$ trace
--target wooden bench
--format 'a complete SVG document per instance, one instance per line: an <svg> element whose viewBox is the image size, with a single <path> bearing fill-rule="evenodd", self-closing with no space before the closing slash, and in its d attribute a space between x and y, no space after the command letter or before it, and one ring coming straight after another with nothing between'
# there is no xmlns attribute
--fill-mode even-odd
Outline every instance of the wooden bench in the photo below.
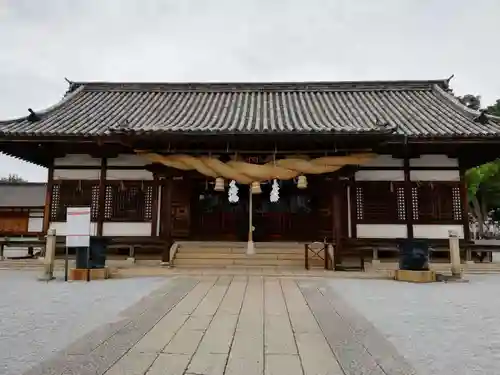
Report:
<svg viewBox="0 0 500 375"><path fill-rule="evenodd" d="M28 252L32 251L32 247L40 247L45 248L45 238L37 237L39 238L31 237L24 238L20 237L0 237L0 260L4 260L4 251L6 246L17 246L28 247ZM28 256L16 257L11 258L13 259L25 259L35 257L35 254L28 254Z"/></svg>

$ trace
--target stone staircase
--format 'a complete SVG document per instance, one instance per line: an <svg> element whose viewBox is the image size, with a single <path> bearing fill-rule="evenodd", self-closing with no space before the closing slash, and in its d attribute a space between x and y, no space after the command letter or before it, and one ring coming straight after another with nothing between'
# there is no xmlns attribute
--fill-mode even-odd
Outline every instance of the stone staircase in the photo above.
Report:
<svg viewBox="0 0 500 375"><path fill-rule="evenodd" d="M251 255L246 254L247 242L179 242L177 251L173 259L172 266L180 268L264 268L289 268L304 269L304 244L290 242L284 243L269 243L261 242L255 243L255 254ZM310 263L312 267L322 267L324 263L319 259L310 259Z"/></svg>
<svg viewBox="0 0 500 375"><path fill-rule="evenodd" d="M465 274L500 274L500 263L462 263L462 269ZM383 262L376 264L372 265L371 263L367 263L366 271L393 271L398 269L398 263L394 262ZM447 274L451 273L451 265L448 263L440 263L436 262L430 264L430 268L435 271L440 273Z"/></svg>

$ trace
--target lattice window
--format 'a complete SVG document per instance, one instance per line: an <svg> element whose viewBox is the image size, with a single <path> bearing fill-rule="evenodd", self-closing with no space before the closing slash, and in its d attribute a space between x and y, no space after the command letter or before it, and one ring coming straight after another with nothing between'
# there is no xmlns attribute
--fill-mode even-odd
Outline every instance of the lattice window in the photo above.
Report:
<svg viewBox="0 0 500 375"><path fill-rule="evenodd" d="M363 188L358 186L357 188L356 186L356 216L358 220L362 220L364 218L363 211Z"/></svg>
<svg viewBox="0 0 500 375"><path fill-rule="evenodd" d="M91 219L96 222L98 215L98 199L99 183L96 181L86 181L64 180L54 185L53 190L53 198L51 212L52 220L57 221L66 221L66 215L67 207L91 207ZM97 191L97 197L95 194ZM55 194L57 197L55 200Z"/></svg>
<svg viewBox="0 0 500 375"><path fill-rule="evenodd" d="M406 217L404 195L404 188L403 183L398 182L380 181L365 181L361 182L357 182L356 193L357 221L368 223L388 223L404 221Z"/></svg>
<svg viewBox="0 0 500 375"><path fill-rule="evenodd" d="M460 189L457 183L451 182L423 182L421 181L416 183L417 197L417 204L414 203L414 219L422 223L434 223L455 222L461 220L461 202Z"/></svg>
<svg viewBox="0 0 500 375"><path fill-rule="evenodd" d="M419 213L418 194L418 190L416 186L412 186L411 193L412 202L413 212L413 220L418 220L419 218Z"/></svg>
<svg viewBox="0 0 500 375"><path fill-rule="evenodd" d="M60 203L60 185L55 183L52 187L52 197L50 213L50 220L52 221L56 221L58 217L58 210Z"/></svg>
<svg viewBox="0 0 500 375"><path fill-rule="evenodd" d="M106 189L105 216L106 220L117 221L150 221L152 217L152 203L153 191L150 183L135 181L125 181L107 185Z"/></svg>
<svg viewBox="0 0 500 375"><path fill-rule="evenodd" d="M109 185L105 187L105 191L104 212L104 220L108 220L112 218L113 211L113 207L112 203L113 199L113 187Z"/></svg>
<svg viewBox="0 0 500 375"><path fill-rule="evenodd" d="M405 195L405 191L404 187L398 187L396 188L397 202L397 211L398 219L401 220L405 220L406 218L406 212Z"/></svg>
<svg viewBox="0 0 500 375"><path fill-rule="evenodd" d="M153 187L151 186L147 186L146 189L144 207L144 212L145 220L152 220L152 215L153 195Z"/></svg>
<svg viewBox="0 0 500 375"><path fill-rule="evenodd" d="M453 187L452 196L453 212L453 216L455 220L461 220L462 218L462 211L461 198L460 187Z"/></svg>
<svg viewBox="0 0 500 375"><path fill-rule="evenodd" d="M92 186L91 195L91 217L97 219L99 214L99 185L94 185Z"/></svg>

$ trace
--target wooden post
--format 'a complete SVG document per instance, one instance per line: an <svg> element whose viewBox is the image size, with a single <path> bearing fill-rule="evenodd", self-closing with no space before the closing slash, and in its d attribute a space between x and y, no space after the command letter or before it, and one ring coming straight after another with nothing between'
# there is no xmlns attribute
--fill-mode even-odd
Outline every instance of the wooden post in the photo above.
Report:
<svg viewBox="0 0 500 375"><path fill-rule="evenodd" d="M343 248L342 227L342 213L343 195L342 193L343 185L337 177L333 182L332 197L332 213L333 227L335 242L335 247L333 252L332 269L335 270L335 263L341 263L341 256Z"/></svg>
<svg viewBox="0 0 500 375"><path fill-rule="evenodd" d="M173 182L173 177L169 175L165 179L165 184L163 185L162 202L162 229L163 227L162 235L165 240L166 244L164 250L162 254L162 262L170 262L170 248L173 242L172 235L172 204Z"/></svg>
<svg viewBox="0 0 500 375"><path fill-rule="evenodd" d="M151 201L152 207L151 234L152 237L156 237L158 234L157 230L158 226L158 209L159 189L161 188L160 183L160 181L157 173L154 173L153 176L154 179L152 197L152 203Z"/></svg>
<svg viewBox="0 0 500 375"><path fill-rule="evenodd" d="M469 242L471 239L470 233L469 216L468 192L465 176L466 169L460 166L460 186L461 208L461 212L463 224L464 240Z"/></svg>
<svg viewBox="0 0 500 375"><path fill-rule="evenodd" d="M409 146L405 145L406 151L405 149L404 166L403 164L404 172L404 184L405 206L406 221L407 231L407 239L414 239L413 224L413 209L412 188L412 184L410 174L410 163L409 156L408 147Z"/></svg>
<svg viewBox="0 0 500 375"><path fill-rule="evenodd" d="M98 209L98 213L96 235L100 238L103 234L103 227L105 216L105 200L106 186L107 164L107 159L103 157L101 160L101 166L99 180L99 188Z"/></svg>
<svg viewBox="0 0 500 375"><path fill-rule="evenodd" d="M47 235L50 224L51 218L52 199L54 180L54 161L53 159L48 168L48 175L46 191L44 211L43 226L43 235Z"/></svg>

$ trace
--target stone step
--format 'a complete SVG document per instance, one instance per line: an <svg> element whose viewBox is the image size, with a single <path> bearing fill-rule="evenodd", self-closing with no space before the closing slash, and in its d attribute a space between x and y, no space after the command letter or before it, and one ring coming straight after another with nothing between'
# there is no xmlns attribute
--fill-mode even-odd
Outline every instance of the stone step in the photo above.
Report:
<svg viewBox="0 0 500 375"><path fill-rule="evenodd" d="M178 252L187 253L223 253L246 254L246 248L219 247L203 247L185 246L181 245L178 250ZM255 248L255 253L258 254L304 254L304 249L298 248Z"/></svg>
<svg viewBox="0 0 500 375"><path fill-rule="evenodd" d="M213 252L185 252L181 250L176 253L176 259L275 259L280 260L278 259L301 260L305 259L303 254L286 253L284 254L278 253L257 253L253 255L248 255L244 253L235 253Z"/></svg>
<svg viewBox="0 0 500 375"><path fill-rule="evenodd" d="M216 258L214 259L176 259L174 263L175 266L184 266L188 267L197 265L209 267L216 266L234 266L232 265L241 266L268 266L281 267L285 266L288 267L292 266L297 267L304 267L304 261L300 259L293 260L287 259L254 259L250 258L242 259L232 259ZM310 266L322 266L324 262L320 261L311 261Z"/></svg>

